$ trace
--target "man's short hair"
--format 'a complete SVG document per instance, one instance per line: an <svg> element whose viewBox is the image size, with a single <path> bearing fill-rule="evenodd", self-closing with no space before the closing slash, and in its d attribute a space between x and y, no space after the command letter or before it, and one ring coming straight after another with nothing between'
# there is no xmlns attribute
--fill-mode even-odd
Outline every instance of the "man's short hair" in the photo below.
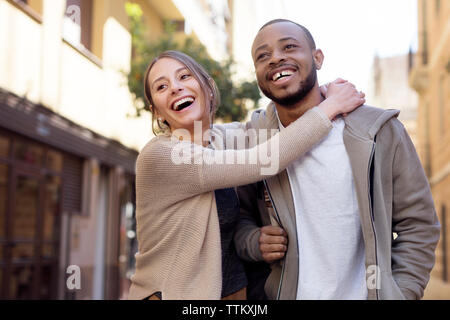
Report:
<svg viewBox="0 0 450 320"><path fill-rule="evenodd" d="M316 49L316 45L314 39L311 34L309 30L305 27L293 21L286 19L274 19L264 24L259 30L260 31L266 27L273 24L282 22L286 22L294 24L301 28L305 34L310 46L314 50Z"/></svg>

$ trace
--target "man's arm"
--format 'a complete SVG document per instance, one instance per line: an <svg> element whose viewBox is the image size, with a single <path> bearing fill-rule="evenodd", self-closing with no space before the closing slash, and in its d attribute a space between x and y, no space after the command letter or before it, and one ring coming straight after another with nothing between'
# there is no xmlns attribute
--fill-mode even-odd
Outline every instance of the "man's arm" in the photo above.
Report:
<svg viewBox="0 0 450 320"><path fill-rule="evenodd" d="M238 255L242 259L248 261L262 261L263 259L259 247L259 239L261 234L260 227L262 225L257 201L258 183L256 183L238 187L237 192L240 204L240 214L238 223L235 230L234 241Z"/></svg>
<svg viewBox="0 0 450 320"><path fill-rule="evenodd" d="M440 236L440 225L438 221L428 181L413 144L404 127L398 121L399 127L400 142L397 147L394 157L393 172L393 205L392 228L398 235L392 246L392 275L407 299L420 299L429 280L430 273L435 263L435 250Z"/></svg>
<svg viewBox="0 0 450 320"><path fill-rule="evenodd" d="M234 239L236 248L240 257L245 260L250 261L259 261L263 260L269 264L284 257L287 250L287 245L288 241L286 232L280 226L266 225L261 220L261 214L258 209L258 184L253 184L241 187L237 190L240 202L240 216Z"/></svg>

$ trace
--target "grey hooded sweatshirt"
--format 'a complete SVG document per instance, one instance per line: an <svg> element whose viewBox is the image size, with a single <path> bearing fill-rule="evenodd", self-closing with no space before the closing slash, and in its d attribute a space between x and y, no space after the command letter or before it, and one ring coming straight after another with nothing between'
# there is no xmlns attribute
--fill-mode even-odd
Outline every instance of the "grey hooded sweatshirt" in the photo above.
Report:
<svg viewBox="0 0 450 320"><path fill-rule="evenodd" d="M411 140L403 126L397 118L399 111L362 106L350 114L345 119L344 142L351 164L356 191L365 248L366 277L369 299L420 299L429 280L430 273L435 263L435 249L439 239L440 229L428 181ZM286 170L275 176L267 179L260 183L238 187L241 213L234 239L238 254L242 259L253 262L263 261L259 248L260 225L280 225L287 232L289 241L287 253L283 259L270 265L271 271L264 285L266 296L270 299L296 299L299 270L299 257L295 209L288 176ZM279 129L275 107L272 102L265 111L255 111L248 126L255 129Z"/></svg>

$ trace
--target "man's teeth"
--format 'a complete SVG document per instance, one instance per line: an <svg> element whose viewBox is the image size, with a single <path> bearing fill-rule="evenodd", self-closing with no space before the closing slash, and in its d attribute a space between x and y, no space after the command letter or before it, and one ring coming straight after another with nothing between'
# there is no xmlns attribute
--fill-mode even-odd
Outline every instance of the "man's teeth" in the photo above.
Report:
<svg viewBox="0 0 450 320"><path fill-rule="evenodd" d="M273 76L272 80L275 81L276 81L282 77L287 76L289 76L293 74L294 72L290 70L285 70L280 72L279 72L274 75Z"/></svg>
<svg viewBox="0 0 450 320"><path fill-rule="evenodd" d="M184 98L178 101L174 104L174 110L177 111L178 111L180 106L185 103L189 102L193 102L194 100L193 98L189 97L185 98Z"/></svg>

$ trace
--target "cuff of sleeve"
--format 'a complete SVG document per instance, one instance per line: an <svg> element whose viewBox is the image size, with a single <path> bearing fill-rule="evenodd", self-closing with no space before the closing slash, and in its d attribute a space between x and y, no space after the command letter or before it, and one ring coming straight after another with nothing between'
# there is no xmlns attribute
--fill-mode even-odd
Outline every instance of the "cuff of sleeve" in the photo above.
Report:
<svg viewBox="0 0 450 320"><path fill-rule="evenodd" d="M314 107L307 112L313 112L315 113L326 123L327 127L331 128L332 126L332 124L329 118L322 110L322 109L317 106Z"/></svg>
<svg viewBox="0 0 450 320"><path fill-rule="evenodd" d="M259 228L255 230L255 231L250 237L249 242L251 243L250 254L252 259L256 261L263 261L262 255L259 246L259 240L261 233L260 228Z"/></svg>

